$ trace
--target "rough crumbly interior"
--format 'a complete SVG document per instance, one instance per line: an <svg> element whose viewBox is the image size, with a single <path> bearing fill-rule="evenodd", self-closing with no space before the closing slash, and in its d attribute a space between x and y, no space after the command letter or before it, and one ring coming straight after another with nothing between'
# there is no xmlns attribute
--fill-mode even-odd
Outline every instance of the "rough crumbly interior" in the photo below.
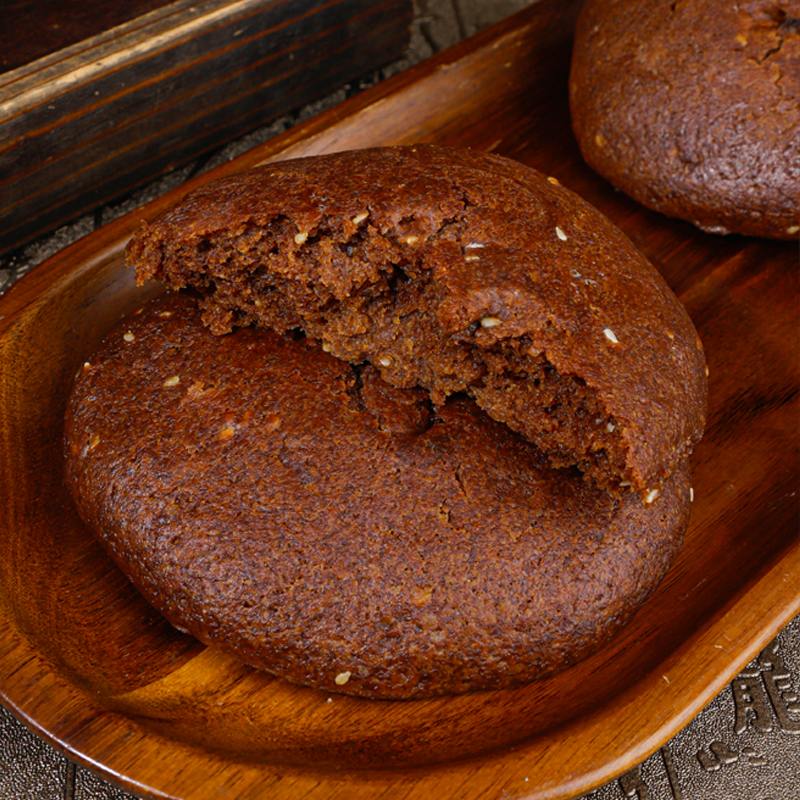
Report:
<svg viewBox="0 0 800 800"><path fill-rule="evenodd" d="M577 375L561 375L542 353L531 353L531 343L525 336L487 343L480 330L494 326L496 320L486 316L455 332L444 331L437 315L443 298L425 255L442 242L462 242L464 222L457 219L442 222L435 232L417 236L413 217L404 220L387 231L378 231L365 214L352 219L328 218L311 231L303 231L287 216L277 216L267 224L248 224L237 230L224 229L201 237L189 246L163 241L161 255L171 285L192 287L202 294L203 319L216 334L253 323L282 331L298 329L321 342L324 350L353 364L372 362L387 382L398 387L421 386L427 390L434 405L442 405L450 394L467 393L491 416L535 443L557 467L577 465L586 475L609 489L627 483L626 448L615 419L607 412L594 391Z"/></svg>

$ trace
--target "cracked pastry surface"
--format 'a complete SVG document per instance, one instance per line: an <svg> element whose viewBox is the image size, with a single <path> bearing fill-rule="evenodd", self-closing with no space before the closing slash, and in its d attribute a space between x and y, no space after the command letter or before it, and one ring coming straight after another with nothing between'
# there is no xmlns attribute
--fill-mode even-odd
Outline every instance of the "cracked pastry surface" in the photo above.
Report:
<svg viewBox="0 0 800 800"><path fill-rule="evenodd" d="M354 366L332 356L311 339L250 326L217 336L201 323L196 299L186 293L168 293L121 323L79 372L65 419L66 476L81 515L144 596L178 627L251 663L295 682L366 697L407 698L513 685L550 674L587 655L620 629L654 589L677 555L688 519L690 490L685 460L648 505L632 492L615 496L582 479L575 468L554 469L536 447L488 415L461 392L435 407L424 389L391 387L371 365Z"/></svg>
<svg viewBox="0 0 800 800"><path fill-rule="evenodd" d="M577 465L585 475L607 489L631 486L645 499L657 491L687 457L703 432L706 398L705 362L700 341L686 312L660 275L601 214L556 182L516 162L478 152L419 145L348 152L269 165L203 187L139 232L130 243L127 254L140 282L155 277L176 288L191 287L202 295L203 320L218 334L252 323L282 332L300 328L336 357L352 363L371 363L388 383L399 388L424 387L437 407L453 394L466 393L488 414L534 442L557 467Z"/></svg>
<svg viewBox="0 0 800 800"><path fill-rule="evenodd" d="M790 239L800 236L800 0L744 0L735 4L710 0L680 0L653 3L640 0L588 0L577 27L570 84L570 102L575 133L586 161L610 182L650 208L691 222L706 231Z"/></svg>
<svg viewBox="0 0 800 800"><path fill-rule="evenodd" d="M127 248L138 281L160 279L176 290L121 323L77 377L65 420L66 476L82 517L145 597L177 626L249 663L301 684L368 697L406 698L511 686L551 674L590 654L623 626L657 586L679 551L690 508L688 456L703 432L707 389L703 349L688 315L659 274L605 218L555 181L510 160L471 151L421 146L356 151L265 166L207 185L143 228Z"/></svg>

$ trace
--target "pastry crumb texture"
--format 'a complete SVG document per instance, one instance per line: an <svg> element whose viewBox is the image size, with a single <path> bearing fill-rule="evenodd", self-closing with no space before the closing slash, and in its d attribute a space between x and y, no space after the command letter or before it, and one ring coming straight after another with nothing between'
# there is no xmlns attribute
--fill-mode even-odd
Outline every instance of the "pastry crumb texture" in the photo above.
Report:
<svg viewBox="0 0 800 800"><path fill-rule="evenodd" d="M604 486L628 482L644 495L670 475L703 434L706 398L705 362L700 341L686 312L660 275L602 215L569 191L517 162L473 151L421 146L356 151L271 165L209 185L135 236L128 249L139 281L157 277L175 288L191 287L202 294L203 319L217 334L252 323L280 331L302 329L337 357L352 363L371 362L392 386L426 388L435 404L464 391L491 415L541 447L558 467L574 463Z"/></svg>

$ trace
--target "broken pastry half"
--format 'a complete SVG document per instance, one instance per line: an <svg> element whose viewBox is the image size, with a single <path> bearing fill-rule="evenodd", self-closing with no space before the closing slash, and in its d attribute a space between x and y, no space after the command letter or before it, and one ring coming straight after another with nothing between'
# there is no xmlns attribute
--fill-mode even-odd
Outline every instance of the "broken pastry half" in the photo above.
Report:
<svg viewBox="0 0 800 800"><path fill-rule="evenodd" d="M471 151L421 146L356 151L269 165L207 185L139 231L127 251L139 281L157 278L175 289L120 325L80 372L67 410L67 478L82 516L137 587L174 624L256 666L301 684L368 697L409 698L514 685L550 675L592 652L628 622L673 564L687 526L691 493L687 460L705 425L706 377L702 347L687 314L659 274L602 215L551 179L510 160Z"/></svg>

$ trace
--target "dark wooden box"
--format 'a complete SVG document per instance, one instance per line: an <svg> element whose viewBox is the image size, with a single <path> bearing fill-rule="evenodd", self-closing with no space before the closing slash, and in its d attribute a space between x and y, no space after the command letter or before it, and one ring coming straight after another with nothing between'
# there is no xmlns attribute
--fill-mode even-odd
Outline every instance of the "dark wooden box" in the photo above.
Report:
<svg viewBox="0 0 800 800"><path fill-rule="evenodd" d="M135 4L54 2L10 2L0 39L0 193L0 254L58 225L279 116L319 98L399 56L408 45L413 9L410 0L183 0L161 6L154 0L140 0ZM122 6L117 17L108 17L108 6ZM19 65L29 54L35 59Z"/></svg>

